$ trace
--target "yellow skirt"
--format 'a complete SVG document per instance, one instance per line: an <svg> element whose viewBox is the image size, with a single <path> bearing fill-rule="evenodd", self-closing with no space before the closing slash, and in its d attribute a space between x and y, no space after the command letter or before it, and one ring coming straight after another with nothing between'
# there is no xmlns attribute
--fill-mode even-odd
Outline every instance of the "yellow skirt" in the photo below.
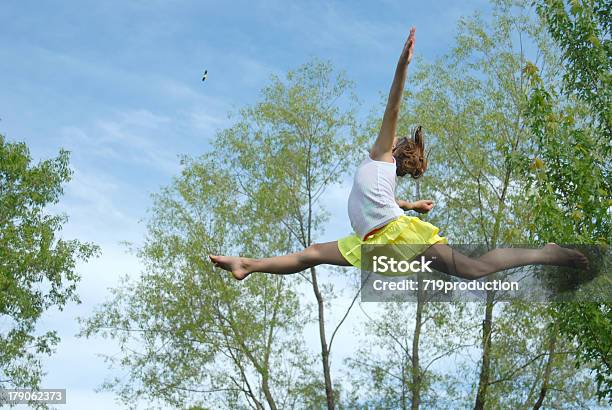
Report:
<svg viewBox="0 0 612 410"><path fill-rule="evenodd" d="M448 244L447 238L438 235L439 228L427 222L421 220L420 218L403 215L397 219L390 222L382 228L364 240L353 234L338 240L338 247L341 253L350 264L361 269L361 245L386 245L390 244L405 245L415 244L415 247L402 247L402 256L408 261L416 257L426 250L429 246L439 243Z"/></svg>

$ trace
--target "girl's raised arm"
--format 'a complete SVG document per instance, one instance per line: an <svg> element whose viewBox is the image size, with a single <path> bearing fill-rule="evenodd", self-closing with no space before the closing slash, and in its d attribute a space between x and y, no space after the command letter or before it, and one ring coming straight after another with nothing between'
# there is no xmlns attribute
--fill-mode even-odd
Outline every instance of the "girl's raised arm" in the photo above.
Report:
<svg viewBox="0 0 612 410"><path fill-rule="evenodd" d="M371 159L392 162L393 162L392 151L396 134L397 123L405 81L407 74L407 68L412 58L415 39L415 28L413 27L401 53L396 69L380 131L376 141L370 152Z"/></svg>

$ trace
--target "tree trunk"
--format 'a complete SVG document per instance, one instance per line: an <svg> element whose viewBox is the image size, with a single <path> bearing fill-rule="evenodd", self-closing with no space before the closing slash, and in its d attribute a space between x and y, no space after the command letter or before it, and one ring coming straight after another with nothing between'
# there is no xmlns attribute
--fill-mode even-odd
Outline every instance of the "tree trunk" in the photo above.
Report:
<svg viewBox="0 0 612 410"><path fill-rule="evenodd" d="M411 410L417 410L420 405L420 401L421 379L419 357L419 345L422 322L422 315L424 304L424 298L421 281L421 275L419 272L417 275L418 284L417 297L417 305L412 345L412 378L411 391L412 395L411 402Z"/></svg>
<svg viewBox="0 0 612 410"><path fill-rule="evenodd" d="M474 410L480 410L484 409L490 374L490 359L492 322L493 314L493 292L487 290L487 298L485 310L485 318L482 325L482 361L477 394L475 403Z"/></svg>
<svg viewBox="0 0 612 410"><path fill-rule="evenodd" d="M320 337L322 361L323 367L325 386L327 406L329 410L335 409L335 403L329 361L329 352L325 332L324 309L323 299L318 286L316 271L314 267L310 268L311 273L312 285L317 301L318 311L319 331Z"/></svg>
<svg viewBox="0 0 612 410"><path fill-rule="evenodd" d="M407 410L407 407L406 402L407 404L406 389L408 384L407 379L406 368L407 360L402 360L401 367L401 389L400 404L400 408L403 410Z"/></svg>
<svg viewBox="0 0 612 410"><path fill-rule="evenodd" d="M549 336L548 351L548 357L544 371L542 385L538 399L534 405L533 410L537 410L541 408L547 392L552 368L553 357L555 350L557 339L557 328L556 323L551 328L551 332Z"/></svg>
<svg viewBox="0 0 612 410"><path fill-rule="evenodd" d="M487 291L487 297L485 311L485 317L482 324L482 361L478 387L474 410L483 410L485 404L487 391L490 379L491 343L493 312L494 299L495 295L494 291ZM501 222L504 214L505 206L505 200L509 185L512 168L506 168L502 192L498 204L493 231L491 237L491 249L495 249L499 236Z"/></svg>
<svg viewBox="0 0 612 410"><path fill-rule="evenodd" d="M265 378L262 378L262 389L267 402L270 407L270 410L276 410L277 408L275 401L271 393L269 386L269 382L267 377L263 377Z"/></svg>
<svg viewBox="0 0 612 410"><path fill-rule="evenodd" d="M270 390L269 383L270 353L272 348L273 334L274 327L271 324L276 322L279 308L279 301L277 300L275 301L271 319L271 323L268 330L265 353L264 354L264 365L262 375L262 388L265 397L270 407L270 410L276 410L277 408L275 401L272 395Z"/></svg>
<svg viewBox="0 0 612 410"><path fill-rule="evenodd" d="M328 410L335 410L335 404L334 395L329 362L329 348L326 339L324 313L324 303L322 295L318 286L316 271L315 267L310 267L312 286L317 301L319 329L321 348L321 352L324 376L326 395L326 399ZM308 211L306 229L305 245L309 247L312 243L311 231L312 227L313 199L313 191L311 175L311 152L312 144L308 145L307 166L306 185L308 196Z"/></svg>

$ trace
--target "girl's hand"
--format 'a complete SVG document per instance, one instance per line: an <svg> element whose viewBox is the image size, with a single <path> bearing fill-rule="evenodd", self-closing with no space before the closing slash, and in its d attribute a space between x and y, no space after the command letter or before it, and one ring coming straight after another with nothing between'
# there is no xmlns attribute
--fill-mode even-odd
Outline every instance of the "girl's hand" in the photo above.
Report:
<svg viewBox="0 0 612 410"><path fill-rule="evenodd" d="M420 213L426 213L430 211L433 207L435 203L431 200L420 200L413 203L412 204L412 209Z"/></svg>
<svg viewBox="0 0 612 410"><path fill-rule="evenodd" d="M410 34L407 40L406 40L402 54L408 64L410 63L414 52L415 35L415 31L416 31L415 27L411 27Z"/></svg>

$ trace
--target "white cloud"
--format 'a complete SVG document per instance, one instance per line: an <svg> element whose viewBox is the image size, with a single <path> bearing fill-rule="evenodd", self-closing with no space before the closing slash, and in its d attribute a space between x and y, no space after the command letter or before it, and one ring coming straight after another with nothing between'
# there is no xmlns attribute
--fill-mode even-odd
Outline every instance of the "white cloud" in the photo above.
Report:
<svg viewBox="0 0 612 410"><path fill-rule="evenodd" d="M159 169L169 174L174 174L179 171L176 153L169 146L177 136L174 134L170 120L166 117L154 114L144 109L121 113L118 118L97 121L95 125L95 136L91 141L98 146L104 147L109 146L122 153L122 159L133 164L138 163Z"/></svg>
<svg viewBox="0 0 612 410"><path fill-rule="evenodd" d="M130 186L117 179L110 174L105 174L99 171L77 167L74 172L73 179L65 188L65 194L60 203L49 211L54 212L64 212L69 218L62 232L62 236L68 239L75 238L86 241L115 244L121 241L139 241L144 229L138 222L141 215L132 213L122 203L124 193L130 191Z"/></svg>

